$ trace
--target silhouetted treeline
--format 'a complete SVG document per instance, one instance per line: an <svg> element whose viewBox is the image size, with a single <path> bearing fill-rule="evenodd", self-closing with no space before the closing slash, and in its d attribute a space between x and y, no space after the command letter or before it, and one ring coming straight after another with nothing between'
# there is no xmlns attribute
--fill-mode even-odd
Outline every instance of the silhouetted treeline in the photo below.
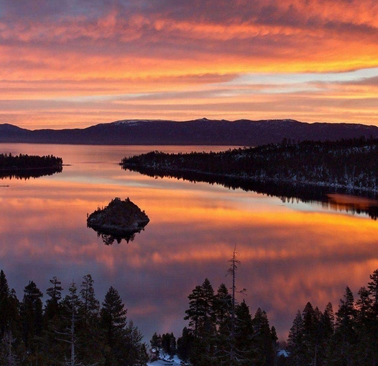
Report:
<svg viewBox="0 0 378 366"><path fill-rule="evenodd" d="M306 365L317 366L378 366L378 269L371 274L367 287L360 288L356 301L350 288L346 287L344 295L335 314L331 303L327 303L324 313L308 302L302 312L298 310L288 335L286 354L279 352L276 332L274 326L270 327L267 314L259 308L252 318L249 308L244 300L238 304L225 285L221 284L216 292L207 278L202 285L196 286L188 297L189 305L185 319L189 322L182 332L182 336L176 340L172 332L161 335L154 334L150 342L157 360L160 351L166 357L172 357L175 353L183 360L195 366L217 366L221 365L234 366L240 365L275 366L302 366Z"/></svg>
<svg viewBox="0 0 378 366"><path fill-rule="evenodd" d="M289 356L286 363L287 366L307 365L326 366L350 366L354 365L367 366L378 366L378 361L378 268L371 276L367 287L362 287L359 291L356 301L352 292L347 286L343 298L340 302L337 312L333 313L332 304L328 304L323 313L316 307L314 308L311 303L307 304L302 312L298 311L290 331L288 341L288 348Z"/></svg>
<svg viewBox="0 0 378 366"><path fill-rule="evenodd" d="M167 175L179 177L188 172L204 175L211 175L215 181L225 178L264 183L285 184L300 186L309 186L328 187L377 193L378 189L378 162L376 158L378 151L378 139L360 139L341 140L336 142L304 141L296 144L289 140L285 140L280 144L272 144L260 146L253 148L241 148L216 153L194 152L186 154L169 154L156 151L123 159L121 164L124 169L129 169L156 175Z"/></svg>
<svg viewBox="0 0 378 366"><path fill-rule="evenodd" d="M251 315L248 305L243 300L240 304L236 303L232 293L229 293L225 284L221 284L215 293L209 280L205 279L202 285L197 285L189 296L189 305L185 319L189 321L188 326L183 329L182 335L177 341L177 354L183 361L189 361L192 366L232 366L241 365L272 366L276 365L277 337L275 328L270 326L266 312L258 308L254 316ZM162 348L172 352L172 346L164 345L162 336ZM174 344L170 335L170 344Z"/></svg>
<svg viewBox="0 0 378 366"><path fill-rule="evenodd" d="M22 179L35 178L46 175L51 175L58 172L61 172L63 163L62 158L56 157L52 155L42 156L38 156L23 154L14 156L11 154L0 154L0 178L11 178Z"/></svg>
<svg viewBox="0 0 378 366"><path fill-rule="evenodd" d="M0 270L0 365L37 365L41 366L82 365L145 365L148 359L145 345L141 342L142 336L137 328L133 325L132 321L127 321L126 310L116 289L110 287L101 306L95 295L92 277L88 275L84 276L81 284L78 288L75 283L71 283L66 296L62 296L63 289L60 281L55 277L50 280L50 286L46 292L47 298L44 304L42 300L43 294L32 280L25 288L22 300L18 299L14 290L10 289L4 272Z"/></svg>

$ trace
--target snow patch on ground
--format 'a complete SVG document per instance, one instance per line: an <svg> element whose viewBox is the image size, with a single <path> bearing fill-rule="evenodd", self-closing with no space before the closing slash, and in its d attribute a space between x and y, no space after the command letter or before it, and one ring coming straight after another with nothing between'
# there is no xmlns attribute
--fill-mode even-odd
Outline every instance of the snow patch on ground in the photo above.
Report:
<svg viewBox="0 0 378 366"><path fill-rule="evenodd" d="M177 356L173 356L175 357L171 360L165 359L152 362L148 362L147 365L150 366L167 366L171 365L176 366L181 365L181 361Z"/></svg>

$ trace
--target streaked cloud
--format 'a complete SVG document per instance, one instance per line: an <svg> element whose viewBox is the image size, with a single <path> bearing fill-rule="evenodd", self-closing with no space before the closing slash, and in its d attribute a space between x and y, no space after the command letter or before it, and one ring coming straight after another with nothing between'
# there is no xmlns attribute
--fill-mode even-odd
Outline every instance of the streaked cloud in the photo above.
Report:
<svg viewBox="0 0 378 366"><path fill-rule="evenodd" d="M247 1L185 1L163 0L158 2L119 0L112 2L104 0L85 1L69 0L55 2L40 0L25 3L19 0L2 0L0 14L0 123L8 122L31 128L50 127L77 127L124 118L166 118L180 120L202 117L235 119L292 118L306 121L355 122L378 124L378 117L372 106L377 100L378 55L378 4L372 0L354 1L350 0L266 1L261 0Z"/></svg>

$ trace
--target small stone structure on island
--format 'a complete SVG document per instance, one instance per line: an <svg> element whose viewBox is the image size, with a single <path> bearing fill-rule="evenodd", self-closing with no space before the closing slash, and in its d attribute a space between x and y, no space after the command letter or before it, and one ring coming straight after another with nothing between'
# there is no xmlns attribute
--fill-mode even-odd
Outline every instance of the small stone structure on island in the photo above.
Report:
<svg viewBox="0 0 378 366"><path fill-rule="evenodd" d="M123 238L128 242L134 239L135 234L143 230L150 220L144 211L143 211L128 198L123 201L116 196L105 208L101 209L99 208L87 217L87 226L95 230L107 245L112 244L116 239L119 244Z"/></svg>

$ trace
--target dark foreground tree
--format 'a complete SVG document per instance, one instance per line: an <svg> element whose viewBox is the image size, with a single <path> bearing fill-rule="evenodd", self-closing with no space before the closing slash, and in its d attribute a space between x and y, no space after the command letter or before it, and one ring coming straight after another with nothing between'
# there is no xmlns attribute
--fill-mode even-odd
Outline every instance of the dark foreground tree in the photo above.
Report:
<svg viewBox="0 0 378 366"><path fill-rule="evenodd" d="M142 337L138 329L134 326L132 322L127 323L127 311L124 306L116 288L110 287L105 297L101 311L101 319L100 321L104 346L103 350L105 361L105 366L117 366L126 365L143 364L146 358L145 349L141 342Z"/></svg>

